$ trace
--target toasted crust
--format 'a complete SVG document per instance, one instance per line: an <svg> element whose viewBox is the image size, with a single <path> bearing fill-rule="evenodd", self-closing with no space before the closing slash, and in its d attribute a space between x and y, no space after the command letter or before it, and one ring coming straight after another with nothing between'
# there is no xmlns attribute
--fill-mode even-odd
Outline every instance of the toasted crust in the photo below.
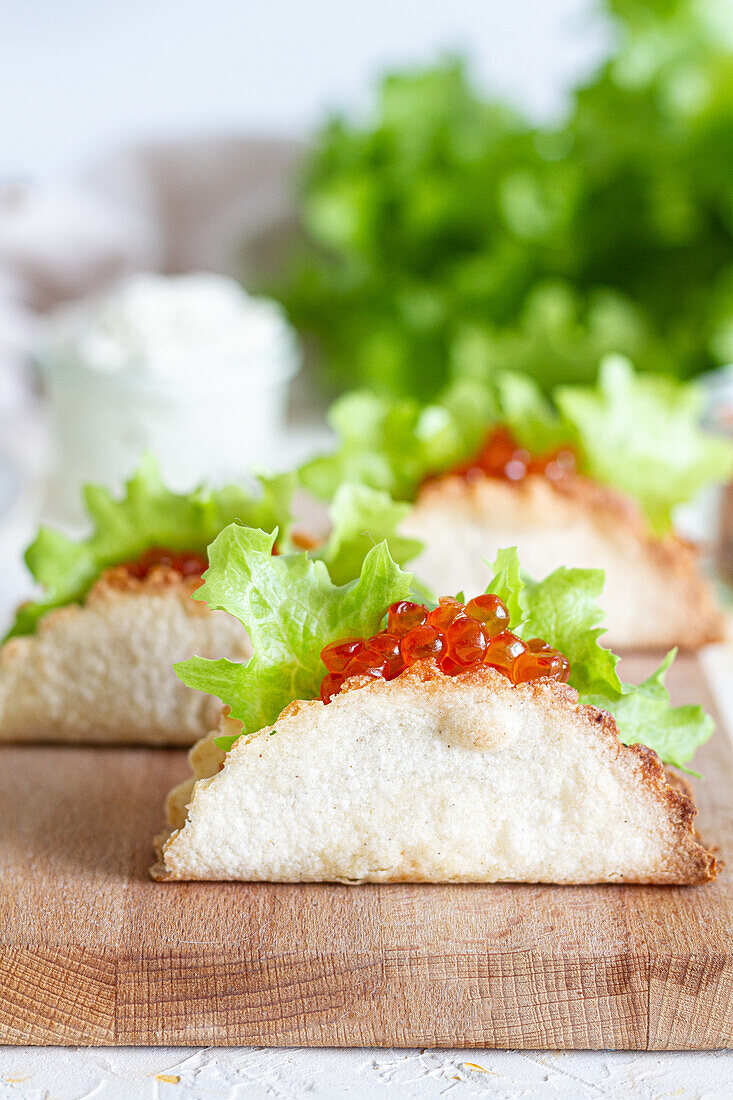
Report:
<svg viewBox="0 0 733 1100"><path fill-rule="evenodd" d="M499 547L517 546L523 567L536 576L543 576L562 565L605 569L606 581L602 601L608 615L608 630L603 642L618 649L696 648L723 638L726 623L709 584L700 572L696 549L674 534L659 538L652 536L636 506L627 498L582 476L567 476L556 483L536 474L517 484L485 477L472 481L454 475L426 483L403 527L404 533L424 540L426 549L413 565L418 575L438 593L482 592L492 575L484 560L492 561Z"/></svg>
<svg viewBox="0 0 733 1100"><path fill-rule="evenodd" d="M319 701L297 701L284 710L274 725L237 741L225 760L210 736L193 752L194 779L168 796L168 833L158 841L160 863L151 871L157 880L218 879L367 882L466 881L701 883L716 876L715 858L696 838L692 824L696 811L693 801L668 780L658 757L648 747L621 745L614 719L604 711L579 704L576 690L550 680L516 686L488 666L450 678L432 662L423 661L390 682L353 678L327 707ZM237 724L224 717L220 733L236 732Z"/></svg>
<svg viewBox="0 0 733 1100"><path fill-rule="evenodd" d="M105 570L90 592L86 600L98 598L99 594L113 590L137 594L158 592L170 588L185 589L189 596L203 583L203 577L196 575L185 577L175 568L162 565L153 565L141 579L130 572L126 565L122 564ZM201 613L206 614L206 604L197 603L193 605Z"/></svg>
<svg viewBox="0 0 733 1100"><path fill-rule="evenodd" d="M121 568L106 572L90 591L83 605L74 604L52 611L42 618L34 635L12 638L0 650L0 740L160 744L190 745L217 721L222 707L218 700L186 688L176 677L172 665L194 654L243 660L252 652L241 624L223 612L213 612L190 596L200 583L199 577L184 579L175 570L156 568L143 580L137 580Z"/></svg>

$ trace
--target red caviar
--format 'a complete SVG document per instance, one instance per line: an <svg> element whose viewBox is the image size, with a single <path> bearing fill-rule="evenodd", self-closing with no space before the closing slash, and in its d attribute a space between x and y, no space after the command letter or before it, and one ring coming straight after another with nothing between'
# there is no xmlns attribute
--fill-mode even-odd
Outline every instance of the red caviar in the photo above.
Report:
<svg viewBox="0 0 733 1100"><path fill-rule="evenodd" d="M438 607L430 611L427 615L426 622L441 632L445 631L456 618L465 617L465 608L459 601L453 598L445 597L441 597L439 601Z"/></svg>
<svg viewBox="0 0 733 1100"><path fill-rule="evenodd" d="M483 662L488 644L488 635L482 623L475 619L468 617L459 616L454 619L445 632L447 655L454 663L468 668Z"/></svg>
<svg viewBox="0 0 733 1100"><path fill-rule="evenodd" d="M492 429L479 453L460 465L452 472L471 480L487 476L516 482L524 480L528 475L539 474L554 482L574 472L576 465L576 454L570 445L562 445L542 455L531 455L505 426L499 426Z"/></svg>
<svg viewBox="0 0 733 1100"><path fill-rule="evenodd" d="M477 596L466 604L466 614L484 624L484 628L490 636L497 634L502 630L509 627L509 611L497 595L489 594Z"/></svg>
<svg viewBox="0 0 733 1100"><path fill-rule="evenodd" d="M518 658L528 650L527 644L510 631L504 629L492 637L486 651L484 662L513 678Z"/></svg>
<svg viewBox="0 0 733 1100"><path fill-rule="evenodd" d="M140 580L145 579L154 568L165 568L174 570L185 577L194 576L200 576L208 567L208 562L205 556L195 552L177 552L159 547L151 547L135 560L125 563L124 567L129 575Z"/></svg>
<svg viewBox="0 0 733 1100"><path fill-rule="evenodd" d="M364 648L364 640L360 638L348 638L324 648L321 655L324 663L329 671L336 673L343 672L347 666Z"/></svg>
<svg viewBox="0 0 733 1100"><path fill-rule="evenodd" d="M476 597L465 604L454 598L442 598L434 609L409 601L399 601L388 609L386 629L368 639L346 638L330 644L322 650L321 656L327 670L321 686L321 700L328 704L350 677L359 675L390 680L420 659L434 659L445 674L453 675L487 665L496 669L516 684L542 679L567 682L571 668L566 657L541 639L535 638L526 642L509 630L510 613L499 597L487 594Z"/></svg>
<svg viewBox="0 0 733 1100"><path fill-rule="evenodd" d="M207 556L194 552L176 552L163 547L153 546L148 549L137 559L124 563L124 568L130 576L140 580L145 579L154 568L159 567L175 570L183 576L200 576L208 567ZM308 550L318 545L318 541L306 534L295 532L292 536L293 543L300 548ZM278 545L274 544L271 552L274 557L281 553Z"/></svg>
<svg viewBox="0 0 733 1100"><path fill-rule="evenodd" d="M403 600L396 603L390 607L388 614L387 630L400 637L413 628L422 625L427 619L427 610L425 606L407 600Z"/></svg>
<svg viewBox="0 0 733 1100"><path fill-rule="evenodd" d="M406 665L411 664L418 660L432 658L439 659L446 650L446 640L443 634L435 627L425 624L414 628L405 636L401 644L401 653Z"/></svg>

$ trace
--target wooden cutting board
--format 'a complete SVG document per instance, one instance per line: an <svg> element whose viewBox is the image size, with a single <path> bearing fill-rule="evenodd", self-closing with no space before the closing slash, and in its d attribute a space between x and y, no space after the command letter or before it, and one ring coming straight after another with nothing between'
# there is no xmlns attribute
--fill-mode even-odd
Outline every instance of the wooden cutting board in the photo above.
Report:
<svg viewBox="0 0 733 1100"><path fill-rule="evenodd" d="M184 754L178 751L34 746L0 748L0 1042L15 1044L203 1044L556 1048L680 1049L733 1046L733 859L713 885L695 888L498 886L365 886L237 884L155 884L147 877L153 834L161 828L163 795L188 772ZM697 783L701 831L725 853L733 850L733 762L729 738L722 729L698 757L706 781ZM690 657L679 662L671 685L676 702L698 700L713 709L702 667ZM626 659L626 678L642 674L652 662Z"/></svg>

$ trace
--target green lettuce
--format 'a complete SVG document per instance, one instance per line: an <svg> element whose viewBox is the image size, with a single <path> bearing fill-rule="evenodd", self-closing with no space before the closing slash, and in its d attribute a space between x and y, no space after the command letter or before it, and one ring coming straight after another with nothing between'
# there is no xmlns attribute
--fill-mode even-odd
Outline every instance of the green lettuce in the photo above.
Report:
<svg viewBox="0 0 733 1100"><path fill-rule="evenodd" d="M419 554L424 545L418 540L404 537L398 534L398 528L411 510L409 504L394 501L388 493L357 484L342 484L337 491L329 511L331 532L326 542L311 553L311 557L326 563L333 584L343 585L358 575L368 550L379 542L386 540L393 560L400 566Z"/></svg>
<svg viewBox="0 0 733 1100"><path fill-rule="evenodd" d="M603 570L559 568L539 582L531 580L521 570L516 549L500 551L494 564L494 576L489 589L507 602L514 630L524 638L541 637L563 653L570 661L573 685L581 694L593 691L621 690L621 684L615 671L618 658L600 645L599 638L604 632L603 621L605 613L597 602L604 584Z"/></svg>
<svg viewBox="0 0 733 1100"><path fill-rule="evenodd" d="M308 462L297 474L306 489L327 500L344 478L382 489L402 500L412 500L425 477L446 472L477 452L492 426L504 423L531 453L540 454L565 443L576 449L580 472L635 499L654 533L663 534L671 529L673 508L691 499L707 483L724 483L733 473L733 444L700 428L700 393L695 385L660 376L636 373L628 360L616 355L603 361L597 385L560 387L548 399L529 376L498 370L489 380L467 379L450 387L438 403L421 407L413 401L388 399L360 393L345 396L334 404L329 419L338 439L332 452Z"/></svg>
<svg viewBox="0 0 733 1100"><path fill-rule="evenodd" d="M654 532L662 533L672 527L672 512L676 506L691 499L700 488L711 482L724 483L733 473L733 448L728 441L705 432L700 428L701 394L695 386L660 376L635 374L628 360L614 355L602 363L597 387L560 387L553 396L561 414L573 430L573 437L581 452L582 468L591 478L637 498Z"/></svg>
<svg viewBox="0 0 733 1100"><path fill-rule="evenodd" d="M610 707L604 694L586 696L583 701L609 710L613 713L625 744L643 743L653 748L664 762L683 768L697 750L714 732L714 720L698 706L691 705L671 707L665 683L666 674L678 651L673 648L658 667L646 680L635 686L623 685L622 695L614 699Z"/></svg>
<svg viewBox="0 0 733 1100"><path fill-rule="evenodd" d="M175 551L205 552L208 545L223 528L236 519L269 530L276 526L287 533L291 520L290 505L296 478L291 474L259 479L259 486L252 492L234 486L213 490L201 487L188 494L172 493L163 482L157 465L151 457L146 457L127 484L124 496L118 500L103 486L89 485L84 488L84 506L92 525L92 533L85 539L74 539L59 530L43 527L26 552L25 560L33 577L42 590L40 598L21 607L6 637L32 633L40 619L51 609L82 600L105 569L139 557L149 547L158 546Z"/></svg>
<svg viewBox="0 0 733 1100"><path fill-rule="evenodd" d="M372 547L364 557L359 574L344 586L335 584L324 561L313 560L307 553L271 555L278 531L269 534L233 523L219 534L209 549L210 567L194 598L205 600L211 608L226 610L243 624L253 644L253 656L247 664L194 657L175 666L181 681L190 687L215 695L230 707L231 716L242 722L242 733L249 734L275 721L283 708L295 699L317 698L326 669L319 654L328 643L349 636L369 637L379 630L388 606L410 594L413 577L394 564L385 541ZM226 751L237 738L221 737L216 743Z"/></svg>
<svg viewBox="0 0 733 1100"><path fill-rule="evenodd" d="M450 387L440 404L421 406L413 400L394 400L366 392L348 394L334 402L328 413L328 421L336 436L336 448L307 462L298 472L300 483L319 499L329 500L344 481L358 482L388 492L396 500L411 500L426 476L443 472L479 448L488 428L496 419L498 410L493 390L479 382L465 381Z"/></svg>
<svg viewBox="0 0 733 1100"><path fill-rule="evenodd" d="M541 581L534 581L522 574L516 549L501 550L493 566L494 575L488 589L501 597L510 609L512 628L522 638L541 637L567 656L571 666L570 683L579 693L581 703L594 705L611 713L615 718L622 742L627 745L642 743L655 750L664 763L682 767L713 732L713 720L698 706L672 707L663 679L677 651L671 651L653 674L638 686L621 682L616 669L618 658L599 644L604 614L597 601L603 587L604 573L598 570L560 568Z"/></svg>
<svg viewBox="0 0 733 1100"><path fill-rule="evenodd" d="M605 353L625 353L645 369L689 376L733 360L733 212L730 181L733 176L733 59L730 0L596 0L583 8L588 24L609 47L597 65L568 90L566 115L539 124L495 96L486 96L468 67L449 58L389 73L375 85L371 111L332 114L314 136L303 166L292 257L278 267L268 289L284 302L294 323L316 340L331 382L434 400L450 371L460 369L467 341L486 367L525 370L547 391L560 382L591 382Z"/></svg>
<svg viewBox="0 0 733 1100"><path fill-rule="evenodd" d="M557 411L530 376L506 371L496 373L493 384L496 392L496 401L501 421L509 428L520 443L532 454L545 453L562 444L570 443L573 439L572 427L559 416Z"/></svg>

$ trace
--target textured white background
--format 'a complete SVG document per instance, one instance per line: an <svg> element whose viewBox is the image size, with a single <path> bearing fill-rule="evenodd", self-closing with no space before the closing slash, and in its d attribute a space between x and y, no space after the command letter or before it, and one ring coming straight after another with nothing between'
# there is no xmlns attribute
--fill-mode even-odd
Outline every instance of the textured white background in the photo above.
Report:
<svg viewBox="0 0 733 1100"><path fill-rule="evenodd" d="M160 1050L105 1049L83 1052L71 1049L22 1051L0 1050L0 1100L190 1100L317 1097L329 1099L371 1097L467 1098L489 1096L512 1100L554 1097L571 1100L587 1097L642 1100L729 1100L733 1093L733 1051L698 1054L555 1053L551 1052L352 1050L341 1051L248 1049Z"/></svg>

